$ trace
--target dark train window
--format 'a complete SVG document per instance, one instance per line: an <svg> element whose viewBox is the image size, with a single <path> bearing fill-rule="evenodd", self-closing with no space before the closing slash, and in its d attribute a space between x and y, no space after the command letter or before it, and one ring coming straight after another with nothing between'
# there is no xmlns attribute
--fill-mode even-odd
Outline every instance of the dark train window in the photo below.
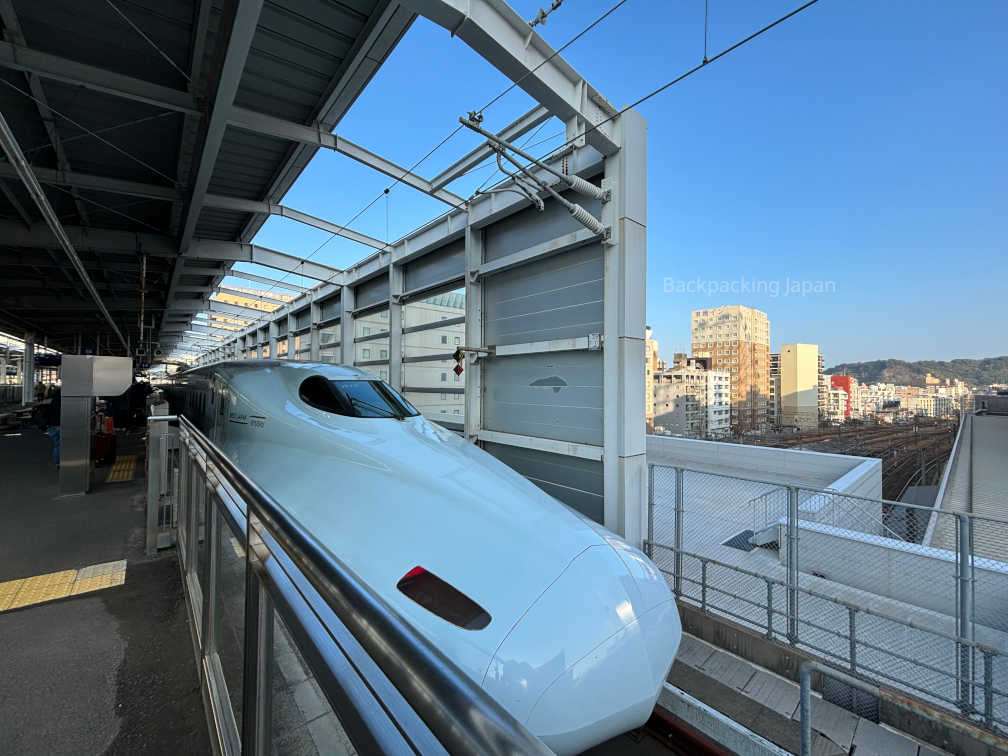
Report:
<svg viewBox="0 0 1008 756"><path fill-rule="evenodd" d="M332 380L317 375L307 378L299 387L299 398L310 406L325 411L346 416L366 418L394 418L399 419L420 414L413 406L396 392L381 381L359 380Z"/></svg>

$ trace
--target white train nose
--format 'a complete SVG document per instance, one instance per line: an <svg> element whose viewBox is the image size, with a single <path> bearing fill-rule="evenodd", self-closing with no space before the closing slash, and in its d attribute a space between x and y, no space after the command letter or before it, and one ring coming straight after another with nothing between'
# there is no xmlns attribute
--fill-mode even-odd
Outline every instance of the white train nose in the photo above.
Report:
<svg viewBox="0 0 1008 756"><path fill-rule="evenodd" d="M577 753L620 732L640 726L650 715L675 654L681 632L676 606L659 573L654 572L662 586L642 586L640 571L631 572L613 549L601 544L584 550L534 603L501 644L491 663L482 686L558 754Z"/></svg>

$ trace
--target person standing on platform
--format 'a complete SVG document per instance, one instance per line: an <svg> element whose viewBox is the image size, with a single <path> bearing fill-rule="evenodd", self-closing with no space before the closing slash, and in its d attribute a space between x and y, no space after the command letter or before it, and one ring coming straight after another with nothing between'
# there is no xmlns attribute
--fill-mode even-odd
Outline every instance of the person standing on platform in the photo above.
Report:
<svg viewBox="0 0 1008 756"><path fill-rule="evenodd" d="M59 387L53 393L50 402L46 407L45 420L47 428L47 432L52 441L51 458L53 464L58 470L60 465L60 435L61 393Z"/></svg>

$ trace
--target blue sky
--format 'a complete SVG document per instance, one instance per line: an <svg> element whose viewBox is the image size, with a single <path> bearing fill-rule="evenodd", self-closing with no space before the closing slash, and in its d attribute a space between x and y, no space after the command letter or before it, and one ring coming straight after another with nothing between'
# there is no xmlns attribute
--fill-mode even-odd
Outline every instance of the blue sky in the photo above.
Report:
<svg viewBox="0 0 1008 756"><path fill-rule="evenodd" d="M690 310L739 302L769 313L772 349L796 341L819 343L827 364L892 357L909 360L991 356L1006 353L1003 281L1008 273L1008 141L1008 53L1000 36L1008 25L1008 3L823 1L639 107L648 122L648 253L647 316L664 354L688 348ZM458 116L484 105L510 82L447 31L419 18L336 132L409 167L455 128ZM615 105L623 106L698 63L703 53L703 0L630 0L562 55ZM320 152L285 198L285 204L342 223L380 194L390 180L338 154ZM351 225L361 232L392 241L445 211L444 204L400 185ZM710 0L709 55L714 54L795 7L798 2ZM616 1L567 0L540 30L548 41L559 47ZM328 234L274 216L255 239L264 245L306 257L327 240ZM677 294L675 281L764 281L765 293ZM478 143L472 134L459 133L415 170L430 177ZM485 112L487 127L497 130L534 105L526 94L516 89ZM367 248L335 238L311 258L342 268L367 255ZM832 282L831 293L783 296L768 293L789 281ZM537 155L562 142L560 122L551 121L529 139ZM448 187L464 197L493 174L484 169ZM510 0L529 19L546 0Z"/></svg>

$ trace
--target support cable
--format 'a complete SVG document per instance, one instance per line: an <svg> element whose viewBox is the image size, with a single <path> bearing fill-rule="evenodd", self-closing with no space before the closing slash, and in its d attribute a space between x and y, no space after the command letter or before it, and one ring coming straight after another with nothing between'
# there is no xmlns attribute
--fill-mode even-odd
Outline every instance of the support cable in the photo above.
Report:
<svg viewBox="0 0 1008 756"><path fill-rule="evenodd" d="M165 60L179 73L189 82L191 82L190 76L141 29L128 17L110 0L106 0L107 4Z"/></svg>
<svg viewBox="0 0 1008 756"><path fill-rule="evenodd" d="M44 103L29 92L27 92L4 78L0 78L0 82L4 84L52 112L119 153L129 158L174 185L176 180L151 165L145 161L104 138L94 131L89 129L60 111L57 110L47 103Z"/></svg>

